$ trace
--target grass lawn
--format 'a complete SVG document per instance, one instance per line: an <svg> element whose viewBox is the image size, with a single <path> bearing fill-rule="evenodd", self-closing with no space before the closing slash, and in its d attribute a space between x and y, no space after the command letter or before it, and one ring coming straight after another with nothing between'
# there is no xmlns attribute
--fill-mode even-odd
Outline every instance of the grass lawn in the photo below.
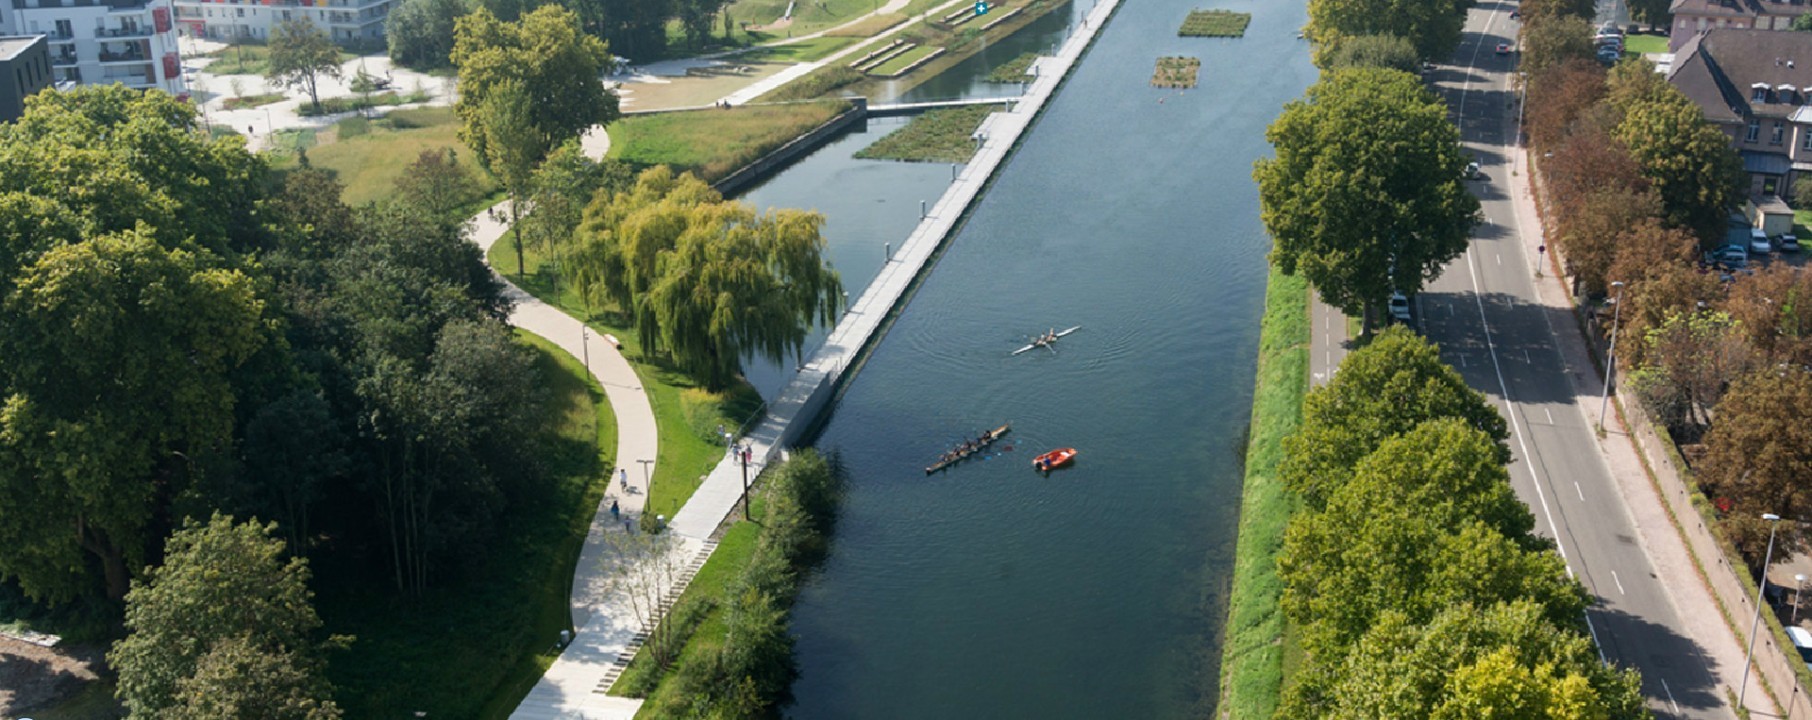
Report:
<svg viewBox="0 0 1812 720"><path fill-rule="evenodd" d="M1029 82L1033 79L1029 72L1032 64L1038 56L1038 52L1026 52L993 69L986 79L993 83L1018 83Z"/></svg>
<svg viewBox="0 0 1812 720"><path fill-rule="evenodd" d="M329 673L347 717L408 717L417 710L432 718L505 718L554 659L547 652L568 623L569 583L591 519L604 494L616 444L616 424L602 390L574 358L541 339L518 331L517 338L535 350L538 384L549 392L544 485L522 493L506 510L486 554L462 562L457 579L444 580L422 599L399 599L386 577L345 577L346 572L317 568L317 607L329 631L357 635L353 649L331 655Z"/></svg>
<svg viewBox="0 0 1812 720"><path fill-rule="evenodd" d="M1668 53L1669 37L1657 35L1632 35L1625 36L1625 55L1633 54L1638 55L1652 53Z"/></svg>
<svg viewBox="0 0 1812 720"><path fill-rule="evenodd" d="M891 76L904 70L909 66L944 48L930 45L921 45L900 54L876 67L870 70L869 74L875 76Z"/></svg>
<svg viewBox="0 0 1812 720"><path fill-rule="evenodd" d="M976 149L972 136L983 120L998 107L991 105L978 105L932 110L918 116L905 126L885 136L856 154L857 158L898 160L927 162L966 163L973 157Z"/></svg>
<svg viewBox="0 0 1812 720"><path fill-rule="evenodd" d="M733 59L743 59L764 62L783 62L788 63L811 62L821 59L851 44L864 35L843 34L834 36L826 36L780 46L754 48L747 52L736 55Z"/></svg>
<svg viewBox="0 0 1812 720"><path fill-rule="evenodd" d="M428 101L434 96L426 91L414 91L403 93L391 91L373 93L367 97L352 96L328 98L321 101L321 107L318 113L312 103L303 103L298 109L298 114L304 117L337 114L381 106L390 106Z"/></svg>
<svg viewBox="0 0 1812 720"><path fill-rule="evenodd" d="M672 517L697 488L703 478L725 455L724 445L715 436L717 425L735 430L761 408L761 400L753 388L744 383L724 393L707 393L688 377L659 359L644 354L636 332L621 320L621 315L601 308L587 322L596 332L613 334L622 344L623 353L635 368L651 401L659 433L659 451L647 506L650 511ZM493 267L536 297L555 305L574 317L587 317L581 299L563 283L556 298L549 262L533 250L525 248L525 260L533 272L520 278L513 248L507 238L494 246L488 256ZM631 473L639 472L639 468L629 467Z"/></svg>
<svg viewBox="0 0 1812 720"><path fill-rule="evenodd" d="M1308 290L1306 281L1271 270L1262 327L1254 405L1251 420L1234 575L1223 647L1220 716L1239 718L1267 718L1273 715L1283 687L1286 657L1293 642L1286 637L1286 622L1279 607L1282 585L1276 571L1276 559L1295 500L1283 486L1276 472L1283 453L1281 441L1299 427L1308 379Z"/></svg>
<svg viewBox="0 0 1812 720"><path fill-rule="evenodd" d="M206 73L214 75L262 75L268 67L268 49L265 45L248 44L230 46L198 56L216 59L203 68ZM341 63L356 58L356 54L342 50L339 54Z"/></svg>
<svg viewBox="0 0 1812 720"><path fill-rule="evenodd" d="M492 196L497 190L496 184L478 163L476 155L462 144L457 137L457 120L451 107L436 107L393 111L384 117L368 120L353 118L343 122L364 132L333 133L333 137L319 137L320 143L306 150L313 167L329 170L345 187L343 201L357 206L387 198L394 190L394 183L423 150L446 147L456 148L461 162L479 181L485 193ZM296 160L293 153L286 153L275 162L279 168L294 166Z"/></svg>
<svg viewBox="0 0 1812 720"><path fill-rule="evenodd" d="M1179 30L1178 35L1186 37L1243 37L1251 17L1249 13L1241 13L1224 10L1195 10L1190 12Z"/></svg>
<svg viewBox="0 0 1812 720"><path fill-rule="evenodd" d="M863 38L872 37L909 19L905 14L887 13L866 18L859 22L840 29L829 32L827 36L840 37Z"/></svg>
<svg viewBox="0 0 1812 720"><path fill-rule="evenodd" d="M848 103L838 100L785 105L743 106L728 110L710 109L630 116L610 125L610 157L645 167L662 164L693 172L708 181L718 180L848 109Z"/></svg>
<svg viewBox="0 0 1812 720"><path fill-rule="evenodd" d="M726 622L718 600L723 596L725 587L739 575L752 557L760 528L757 522L741 521L731 526L723 536L718 547L700 570L666 618L673 621L684 621L690 625L685 631L689 638L679 656L665 674L676 673L681 667L721 644ZM659 682L660 677L647 653L639 653L611 689L611 693L621 695L623 689L636 688L645 689ZM651 702L643 707L655 706Z"/></svg>
<svg viewBox="0 0 1812 720"><path fill-rule="evenodd" d="M245 108L253 108L285 100L287 96L280 93L243 96L229 98L223 101L223 108L227 110L235 110Z"/></svg>

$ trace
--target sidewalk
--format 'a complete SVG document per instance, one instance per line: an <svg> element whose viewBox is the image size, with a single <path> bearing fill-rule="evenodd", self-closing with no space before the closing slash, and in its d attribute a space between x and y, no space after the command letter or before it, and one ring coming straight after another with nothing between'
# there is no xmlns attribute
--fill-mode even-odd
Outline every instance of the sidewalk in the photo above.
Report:
<svg viewBox="0 0 1812 720"><path fill-rule="evenodd" d="M1684 538L1674 525L1626 426L1622 412L1612 412L1597 443L1640 535L1637 541L1661 577L1679 579L1665 584L1671 602L1686 625L1690 640L1700 648L1718 685L1734 693L1742 679L1746 644L1729 628L1717 600L1700 576ZM1604 387L1578 326L1553 328L1552 334L1566 360L1576 405L1592 424L1598 421L1589 410L1596 407ZM1537 248L1543 244L1542 220L1535 204L1527 149L1518 147L1512 151L1513 169L1520 181L1513 184L1513 204L1527 256L1545 262ZM1539 304L1554 310L1560 317L1574 317L1574 308L1561 278L1555 276L1551 266L1540 268L1540 278L1535 283ZM1771 712L1778 717L1782 711L1761 685L1763 672L1750 672L1746 703L1759 714ZM1766 634L1755 644L1757 666L1768 666L1766 653L1781 654ZM1707 574L1731 573L1720 555L1706 569ZM1680 522L1690 526L1700 522L1697 513L1684 514L1674 511ZM1795 716L1809 717L1803 694L1797 695ZM1613 386L1614 411L1623 406L1620 387ZM1772 689L1778 694L1788 690L1777 681ZM1662 474L1670 468L1656 463L1654 471ZM1748 609L1736 608L1746 619L1753 606Z"/></svg>
<svg viewBox="0 0 1812 720"><path fill-rule="evenodd" d="M862 49L911 27L912 23L908 20L867 39L855 43L820 60L796 64L728 95L718 101L732 105L743 105L786 83L843 59ZM897 7L903 9L906 4L905 0L891 0L886 6L844 25L809 35L769 44L782 45L807 40L881 14ZM970 0L951 0L926 11L925 15L944 12Z"/></svg>

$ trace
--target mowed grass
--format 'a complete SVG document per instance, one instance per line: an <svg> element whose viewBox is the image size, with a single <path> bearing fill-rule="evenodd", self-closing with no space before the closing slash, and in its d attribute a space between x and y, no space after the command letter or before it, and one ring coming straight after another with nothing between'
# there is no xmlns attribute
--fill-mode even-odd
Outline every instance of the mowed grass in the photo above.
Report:
<svg viewBox="0 0 1812 720"><path fill-rule="evenodd" d="M608 126L611 140L610 157L640 166L669 165L678 170L689 171L712 183L849 109L849 103L839 100L779 105L740 106L733 109L708 109L630 116Z"/></svg>
<svg viewBox="0 0 1812 720"><path fill-rule="evenodd" d="M973 157L977 146L972 137L987 115L999 109L994 105L978 105L932 110L920 115L901 128L887 135L857 153L856 158L932 162L965 163Z"/></svg>
<svg viewBox="0 0 1812 720"><path fill-rule="evenodd" d="M587 323L595 332L611 334L619 340L623 353L636 371L650 400L659 432L659 449L647 505L647 511L672 517L702 482L702 477L726 456L727 448L715 435L718 424L733 432L763 407L757 392L745 383L722 393L709 393L661 359L644 353L634 329L607 308L595 308ZM532 271L524 277L519 273L514 250L507 237L492 247L488 258L494 268L533 295L576 318L587 318L583 300L564 282L555 294L554 281L550 259L527 247L523 257ZM635 475L643 472L633 458L626 458L620 463Z"/></svg>
<svg viewBox="0 0 1812 720"><path fill-rule="evenodd" d="M1625 37L1624 51L1626 55L1639 55L1655 53L1669 53L1669 40L1667 36L1653 35L1636 35L1632 34Z"/></svg>
<svg viewBox="0 0 1812 720"><path fill-rule="evenodd" d="M886 13L864 18L858 22L827 32L827 36L834 37L863 38L871 37L887 30L909 19L907 15L895 13Z"/></svg>
<svg viewBox="0 0 1812 720"><path fill-rule="evenodd" d="M855 42L857 38L866 36L846 35L828 35L785 45L759 47L729 58L732 62L743 59L764 62L780 62L795 63L817 61Z"/></svg>
<svg viewBox="0 0 1812 720"><path fill-rule="evenodd" d="M347 717L409 717L418 710L439 718L505 718L553 661L550 651L560 631L569 627L569 583L590 522L604 494L616 444L616 423L602 389L573 357L539 337L518 331L518 340L535 351L536 384L549 392L542 440L544 474L540 483L519 493L500 518L496 536L484 554L441 569L441 578L422 599L401 599L382 571L355 577L326 568L317 568L317 606L330 632L357 635L353 648L330 656L329 673Z"/></svg>
<svg viewBox="0 0 1812 720"><path fill-rule="evenodd" d="M476 155L459 140L457 135L458 121L451 107L435 107L392 111L382 118L356 122L360 126L368 121L369 131L355 136L323 141L307 150L308 161L315 167L330 171L345 187L343 201L356 206L387 199L394 191L395 182L424 150L452 147L456 149L460 162L479 182L484 193L489 196L497 191L498 185L481 166ZM291 154L277 160L279 168L296 164L296 158Z"/></svg>
<svg viewBox="0 0 1812 720"><path fill-rule="evenodd" d="M726 530L717 548L685 590L664 621L690 620L695 625L684 629L690 635L678 657L663 675L670 678L687 664L696 661L721 645L727 623L718 601L723 597L727 585L740 575L752 557L761 526L756 522L743 521L736 523ZM659 681L651 675L658 671L646 652L637 655L611 689L611 694L622 695L621 690ZM653 707L655 703L648 703L643 707Z"/></svg>
<svg viewBox="0 0 1812 720"><path fill-rule="evenodd" d="M942 47L929 45L920 45L900 54L869 71L870 75L883 77L893 75L902 71L913 64L943 49Z"/></svg>
<svg viewBox="0 0 1812 720"><path fill-rule="evenodd" d="M1279 606L1283 586L1277 574L1276 560L1295 501L1278 476L1277 469L1283 455L1282 440L1299 428L1307 382L1309 332L1307 282L1299 277L1286 276L1273 267L1269 279L1262 328L1234 572L1223 651L1219 716L1233 718L1269 718L1275 711L1283 685L1286 644L1286 623Z"/></svg>

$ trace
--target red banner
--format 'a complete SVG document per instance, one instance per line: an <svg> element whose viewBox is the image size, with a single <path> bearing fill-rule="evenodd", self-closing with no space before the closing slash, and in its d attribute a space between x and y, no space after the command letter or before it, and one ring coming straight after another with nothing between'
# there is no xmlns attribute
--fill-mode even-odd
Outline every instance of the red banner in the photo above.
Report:
<svg viewBox="0 0 1812 720"><path fill-rule="evenodd" d="M153 16L155 31L159 33L168 32L172 27L170 9L167 7L158 7L153 9Z"/></svg>
<svg viewBox="0 0 1812 720"><path fill-rule="evenodd" d="M166 53L162 59L164 79L179 77L180 73L180 63L179 56L175 53Z"/></svg>

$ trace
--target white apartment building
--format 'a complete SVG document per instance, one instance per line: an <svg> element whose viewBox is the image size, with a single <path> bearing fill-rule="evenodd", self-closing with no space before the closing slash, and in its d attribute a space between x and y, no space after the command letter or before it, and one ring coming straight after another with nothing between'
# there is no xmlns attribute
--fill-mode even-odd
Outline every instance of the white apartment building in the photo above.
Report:
<svg viewBox="0 0 1812 720"><path fill-rule="evenodd" d="M394 0L173 0L177 19L192 36L221 40L240 38L264 40L277 23L292 19L308 20L323 30L335 42L342 45L381 44L385 41L385 20Z"/></svg>
<svg viewBox="0 0 1812 720"><path fill-rule="evenodd" d="M171 0L9 0L0 30L9 35L46 35L56 84L121 84L140 89L157 88L178 96L185 94Z"/></svg>

